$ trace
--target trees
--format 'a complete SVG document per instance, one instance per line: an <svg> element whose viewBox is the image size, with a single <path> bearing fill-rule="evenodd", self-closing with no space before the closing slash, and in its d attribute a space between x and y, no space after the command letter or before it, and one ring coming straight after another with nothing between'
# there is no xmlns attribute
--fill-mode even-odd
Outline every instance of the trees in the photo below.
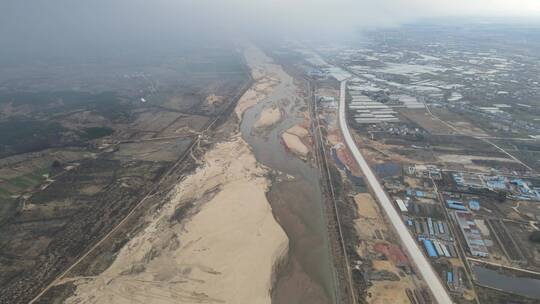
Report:
<svg viewBox="0 0 540 304"><path fill-rule="evenodd" d="M540 231L535 231L530 234L529 239L530 241L536 243L540 243Z"/></svg>
<svg viewBox="0 0 540 304"><path fill-rule="evenodd" d="M57 169L61 167L61 163L57 160L54 160L52 164L52 167L53 169Z"/></svg>

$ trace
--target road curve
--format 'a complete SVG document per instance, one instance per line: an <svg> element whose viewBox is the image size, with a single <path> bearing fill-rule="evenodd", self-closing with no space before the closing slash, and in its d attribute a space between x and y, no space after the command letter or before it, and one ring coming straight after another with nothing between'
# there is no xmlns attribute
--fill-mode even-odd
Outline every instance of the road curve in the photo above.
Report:
<svg viewBox="0 0 540 304"><path fill-rule="evenodd" d="M418 270L429 287L433 296L439 304L449 304L453 303L447 291L420 248L412 236L394 207L391 201L366 161L358 149L348 128L346 116L346 80L341 82L339 107L339 123L345 142L362 171L373 192L393 226L407 252L409 257L416 266Z"/></svg>

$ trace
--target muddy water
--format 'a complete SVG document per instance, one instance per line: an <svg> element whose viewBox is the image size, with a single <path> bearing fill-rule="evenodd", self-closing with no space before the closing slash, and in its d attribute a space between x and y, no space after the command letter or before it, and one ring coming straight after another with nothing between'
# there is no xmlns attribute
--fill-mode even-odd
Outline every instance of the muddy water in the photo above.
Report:
<svg viewBox="0 0 540 304"><path fill-rule="evenodd" d="M276 218L288 236L290 249L288 261L280 270L272 294L273 303L301 304L308 303L334 303L335 291L334 271L329 249L327 230L323 213L323 205L318 171L286 151L280 140L281 132L304 120L297 115L300 107L306 104L298 99L297 89L291 76L280 70L279 75L281 82L270 94L266 100L245 111L241 125L241 130L243 137L251 146L258 161L265 165L282 173L281 177L274 182L268 195ZM252 133L253 126L263 109L279 104L285 114L283 120L263 135ZM294 177L286 179L287 175Z"/></svg>

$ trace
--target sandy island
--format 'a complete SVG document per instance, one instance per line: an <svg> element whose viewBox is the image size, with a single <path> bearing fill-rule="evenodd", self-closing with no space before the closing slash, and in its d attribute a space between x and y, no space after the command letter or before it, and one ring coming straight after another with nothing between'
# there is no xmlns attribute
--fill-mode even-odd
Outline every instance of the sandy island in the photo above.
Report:
<svg viewBox="0 0 540 304"><path fill-rule="evenodd" d="M164 206L147 220L149 224L124 245L113 263L108 269L96 277L69 278L64 281L74 281L77 290L65 303L270 303L274 266L288 252L288 238L274 218L266 194L269 183L265 175L267 169L258 164L248 144L237 133L215 146L205 154L202 166L179 183ZM264 74L267 58L258 50L250 48L246 55L257 82L254 86L257 90L250 89L239 101L236 113L240 118L245 110L264 98L271 86L269 82L270 76Z"/></svg>
<svg viewBox="0 0 540 304"><path fill-rule="evenodd" d="M302 140L309 136L309 131L300 125L297 125L292 127L286 131L282 134L282 138L283 142L288 149L294 154L303 159L306 159L309 153L309 149L306 145Z"/></svg>
<svg viewBox="0 0 540 304"><path fill-rule="evenodd" d="M254 128L259 129L263 129L268 128L274 125L280 121L282 117L281 109L277 107L273 107L271 108L267 108L262 111L258 120L254 125Z"/></svg>
<svg viewBox="0 0 540 304"><path fill-rule="evenodd" d="M249 108L253 106L267 97L270 91L280 84L280 80L278 75L279 71L279 67L272 62L271 59L259 50L251 47L245 53L245 59L251 69L251 76L255 82L251 88L245 93L239 101L235 109L235 111L239 119L241 119L244 112Z"/></svg>

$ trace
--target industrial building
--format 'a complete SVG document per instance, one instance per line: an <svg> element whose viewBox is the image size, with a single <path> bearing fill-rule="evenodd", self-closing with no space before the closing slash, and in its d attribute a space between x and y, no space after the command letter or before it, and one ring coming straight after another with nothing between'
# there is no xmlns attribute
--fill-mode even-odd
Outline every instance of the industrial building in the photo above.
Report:
<svg viewBox="0 0 540 304"><path fill-rule="evenodd" d="M486 187L485 183L481 177L481 175L468 173L457 172L452 174L454 180L458 186L468 188L477 189L481 189Z"/></svg>
<svg viewBox="0 0 540 304"><path fill-rule="evenodd" d="M318 96L317 100L320 107L330 109L336 109L337 107L337 102L335 98L331 96Z"/></svg>
<svg viewBox="0 0 540 304"><path fill-rule="evenodd" d="M407 188L406 191L407 196L413 197L422 198L436 199L437 197L435 193L412 189L411 188Z"/></svg>
<svg viewBox="0 0 540 304"><path fill-rule="evenodd" d="M488 250L482 238L481 233L479 229L475 224L474 217L472 213L468 211L454 211L455 218L462 233L464 237L470 252L473 256L482 257L488 257Z"/></svg>
<svg viewBox="0 0 540 304"><path fill-rule="evenodd" d="M428 256L432 258L443 257L452 257L455 255L450 253L450 251L449 247L445 244L438 240L432 239L420 239Z"/></svg>
<svg viewBox="0 0 540 304"><path fill-rule="evenodd" d="M441 169L436 166L432 165L424 165L414 164L416 165L408 166L406 169L409 175L412 175L418 177L427 178L431 178L435 180L441 180L442 178L442 173Z"/></svg>
<svg viewBox="0 0 540 304"><path fill-rule="evenodd" d="M432 242L430 240L424 239L423 242L424 247L429 257L438 257L437 253Z"/></svg>
<svg viewBox="0 0 540 304"><path fill-rule="evenodd" d="M540 200L540 188L537 188L531 187L531 185L521 179L513 179L509 182L516 187L516 193L515 195L517 199L528 200Z"/></svg>
<svg viewBox="0 0 540 304"><path fill-rule="evenodd" d="M509 191L509 198L521 200L531 200L540 201L540 188L531 186L531 183L518 178L514 178L510 179L504 176L497 175L495 176L491 176L480 174L471 173L455 172L452 176L456 184L460 187L472 189L485 189L493 191Z"/></svg>
<svg viewBox="0 0 540 304"><path fill-rule="evenodd" d="M401 212L406 213L404 212L408 212L408 210L406 206L406 205L403 200L398 198L397 200L396 198L396 202Z"/></svg>
<svg viewBox="0 0 540 304"><path fill-rule="evenodd" d="M458 201L452 200L447 200L446 203L447 203L447 207L451 209L464 211L467 210L463 203Z"/></svg>
<svg viewBox="0 0 540 304"><path fill-rule="evenodd" d="M506 190L507 188L506 186L507 180L505 177L501 176L490 176L486 177L482 176L483 179L488 189L497 190Z"/></svg>
<svg viewBox="0 0 540 304"><path fill-rule="evenodd" d="M480 209L480 202L476 200L470 200L468 204L470 210L475 211L479 211Z"/></svg>

